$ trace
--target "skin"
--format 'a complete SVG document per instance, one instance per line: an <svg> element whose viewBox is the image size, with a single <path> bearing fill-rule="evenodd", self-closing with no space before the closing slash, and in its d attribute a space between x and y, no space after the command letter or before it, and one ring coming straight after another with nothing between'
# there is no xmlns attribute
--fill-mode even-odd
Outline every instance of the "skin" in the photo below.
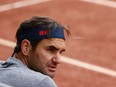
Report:
<svg viewBox="0 0 116 87"><path fill-rule="evenodd" d="M38 43L38 44L35 50L33 50L31 45L29 41L26 39L23 40L21 46L21 52L15 55L15 57L19 59L26 65L31 69L35 71L40 72L51 77L52 79L55 75L55 73L57 69L58 64L62 63L61 62L61 56L62 52L64 52L66 47L65 42L63 39L57 38L53 38L49 39L44 39Z"/></svg>

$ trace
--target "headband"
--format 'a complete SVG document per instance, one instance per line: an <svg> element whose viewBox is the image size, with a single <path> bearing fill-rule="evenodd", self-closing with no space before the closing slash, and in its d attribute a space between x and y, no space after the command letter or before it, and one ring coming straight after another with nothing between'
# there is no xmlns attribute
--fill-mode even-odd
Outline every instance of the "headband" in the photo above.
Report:
<svg viewBox="0 0 116 87"><path fill-rule="evenodd" d="M52 30L53 31L48 32L48 30L44 28L39 28L31 29L28 31L23 35L19 36L18 41L17 39L17 44L20 44L21 43L23 39L27 39L31 42L32 41L38 41L44 39L46 39L50 37L51 38L60 38L65 40L64 33L64 29L62 27L58 27Z"/></svg>

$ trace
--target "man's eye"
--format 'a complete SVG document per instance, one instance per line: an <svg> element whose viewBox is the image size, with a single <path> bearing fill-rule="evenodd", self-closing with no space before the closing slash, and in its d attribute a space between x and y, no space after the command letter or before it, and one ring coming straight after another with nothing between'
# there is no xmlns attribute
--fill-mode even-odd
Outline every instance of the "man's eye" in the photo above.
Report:
<svg viewBox="0 0 116 87"><path fill-rule="evenodd" d="M57 48L53 46L49 46L47 50L52 53L55 53L59 50Z"/></svg>
<svg viewBox="0 0 116 87"><path fill-rule="evenodd" d="M49 52L55 52L55 50L53 49L48 49Z"/></svg>
<svg viewBox="0 0 116 87"><path fill-rule="evenodd" d="M64 53L65 51L66 50L62 50L61 52L60 50L60 54Z"/></svg>

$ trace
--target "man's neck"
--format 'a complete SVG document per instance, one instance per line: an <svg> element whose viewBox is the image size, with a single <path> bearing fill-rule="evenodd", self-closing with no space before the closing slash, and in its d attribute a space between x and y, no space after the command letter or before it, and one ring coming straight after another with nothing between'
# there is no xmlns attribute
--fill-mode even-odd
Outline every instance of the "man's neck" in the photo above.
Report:
<svg viewBox="0 0 116 87"><path fill-rule="evenodd" d="M24 64L28 67L29 65L28 64L27 57L25 56L21 53L17 53L13 56L18 59Z"/></svg>

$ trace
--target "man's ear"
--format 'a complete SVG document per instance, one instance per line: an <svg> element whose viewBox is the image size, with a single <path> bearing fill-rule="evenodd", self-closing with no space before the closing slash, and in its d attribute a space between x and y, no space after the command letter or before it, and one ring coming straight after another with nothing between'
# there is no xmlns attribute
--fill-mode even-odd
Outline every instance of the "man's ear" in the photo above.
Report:
<svg viewBox="0 0 116 87"><path fill-rule="evenodd" d="M29 55L30 45L31 47L30 42L30 41L26 39L24 39L23 41L22 39L21 46L21 51L25 56Z"/></svg>

